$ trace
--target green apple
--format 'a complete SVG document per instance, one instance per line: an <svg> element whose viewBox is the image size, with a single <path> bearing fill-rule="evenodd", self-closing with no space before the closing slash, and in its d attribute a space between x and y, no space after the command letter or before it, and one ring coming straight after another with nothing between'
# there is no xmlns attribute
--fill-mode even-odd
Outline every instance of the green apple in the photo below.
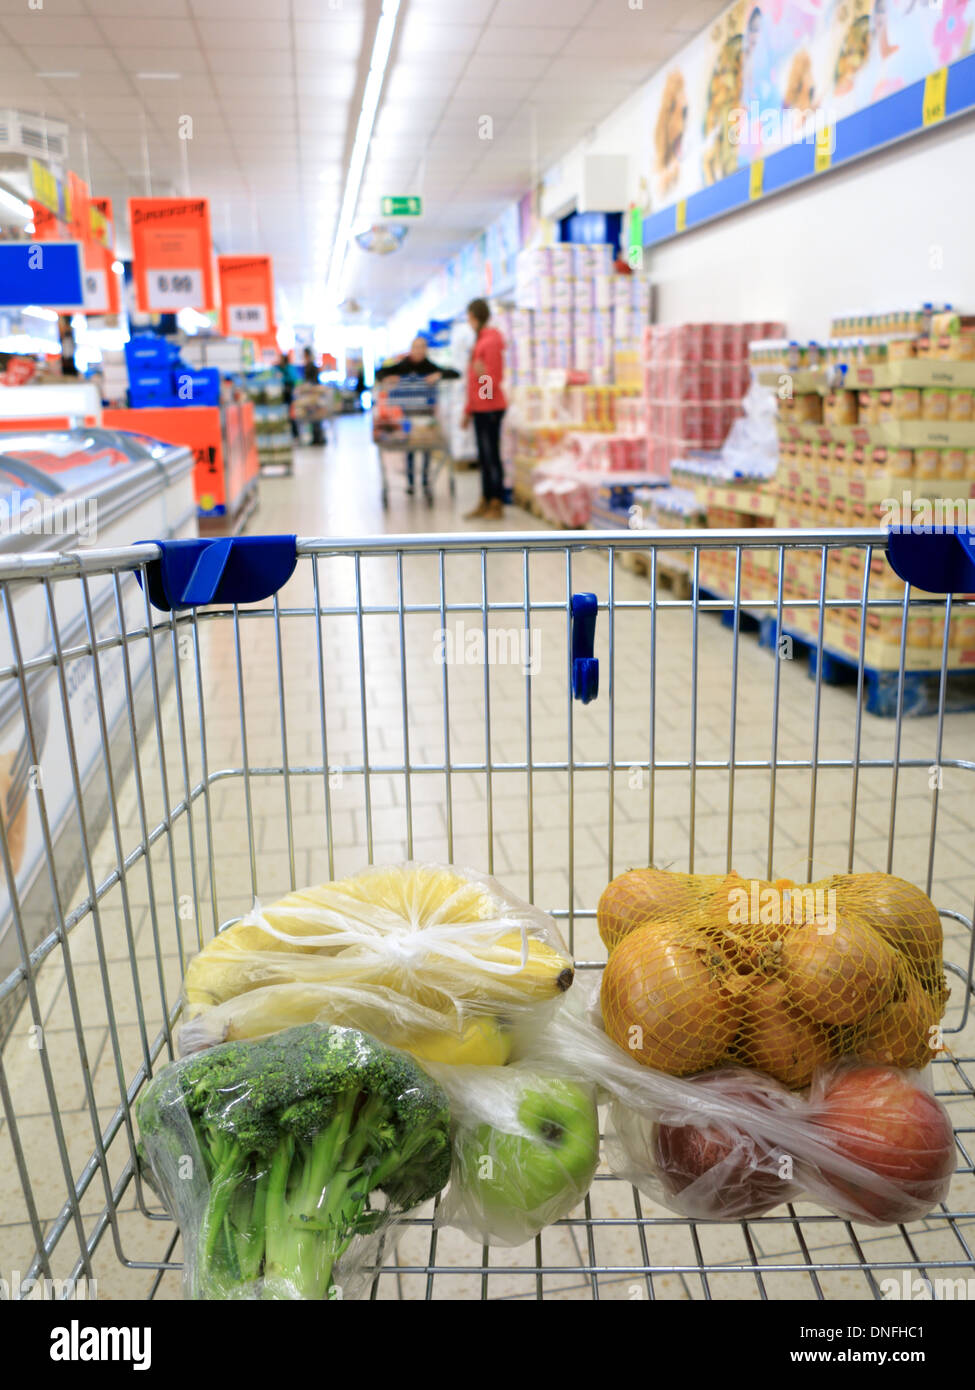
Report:
<svg viewBox="0 0 975 1390"><path fill-rule="evenodd" d="M522 1133L510 1133L489 1124L482 1124L457 1136L455 1174L465 1190L468 1209L483 1237L513 1245L528 1241L545 1226L567 1215L583 1199L591 1184L599 1158L598 1112L586 1088L560 1079L538 1077L523 1090L518 1101L517 1121Z"/></svg>

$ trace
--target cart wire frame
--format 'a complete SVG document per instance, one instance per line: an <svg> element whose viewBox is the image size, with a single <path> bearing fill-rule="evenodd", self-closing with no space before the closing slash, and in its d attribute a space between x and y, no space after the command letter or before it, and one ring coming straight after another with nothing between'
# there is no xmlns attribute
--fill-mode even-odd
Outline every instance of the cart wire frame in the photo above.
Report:
<svg viewBox="0 0 975 1390"><path fill-rule="evenodd" d="M142 1183L135 1159L134 1103L147 1078L174 1056L173 1030L182 1006L165 980L161 946L164 916L175 916L183 889L172 845L175 825L203 817L207 862L198 864L191 837L191 886L200 908L191 941L174 922L182 947L191 951L204 942L202 877L208 878L213 931L221 926L215 883L216 839L210 795L223 784L243 786L252 891L259 892L251 784L258 778L282 779L287 811L287 868L291 889L297 886L291 791L304 778L323 783L329 874L334 873L327 711L324 678L326 623L340 617L355 624L363 756L337 767L364 780L367 859L374 862L370 780L381 775L404 778L407 857L413 858L412 777L428 773L445 777L446 857L453 858L452 773L469 773L485 780L489 873L493 870L493 776L524 773L528 808L525 869L534 892L533 780L542 773L566 774L569 896L564 904L537 904L553 913L575 954L576 925L596 918L595 905L576 906L573 873L574 785L580 774L604 773L610 783L606 879L613 878L614 776L639 767L649 779L648 862L654 862L656 779L676 770L690 778L689 871L694 871L695 781L705 769L729 774L727 862L731 870L735 778L746 769L769 775L768 878L773 876L776 780L783 768L809 774L808 868L813 865L817 782L825 768L850 774L850 870L860 776L867 767L888 769L892 780L887 871L894 868L894 822L899 775L931 760L901 757L907 614L920 602L945 614L933 759L943 762L950 598L869 598L872 557L887 547L884 530L588 532L402 536L298 541L298 571L310 576L312 601L286 606L287 588L265 605L153 613L143 583L138 620L126 615L124 588L159 555L155 546L0 559L6 664L0 665L0 693L15 690L31 765L42 763L29 689L42 674L55 679L80 827L84 869L76 894L66 896L42 788L36 789L49 929L37 940L28 935L6 816L0 816L0 859L10 896L8 919L18 962L0 982L0 1007L23 1000L18 1029L44 1028L41 986L46 962L57 957L64 965L65 1003L81 1055L88 1147L83 1163L74 1156L59 1105L54 1065L42 1045L39 1054L63 1187L53 1219L41 1209L0 1049L0 1140L12 1150L23 1205L1 1219L29 1224L35 1250L25 1278L54 1280L58 1244L73 1230L80 1253L63 1288L94 1276L94 1252L109 1236L118 1260L132 1271L151 1271L150 1298L168 1272L178 1270L175 1228L162 1260L129 1255L118 1209L132 1183L144 1221L168 1221ZM824 1299L825 1276L835 1271L861 1274L875 1298L887 1273L975 1276L974 1213L948 1201L931 1214L924 1227L952 1233L956 1255L925 1259L913 1229L898 1227L903 1255L873 1260L861 1229L838 1217L788 1205L759 1220L738 1223L747 1256L730 1264L706 1254L708 1223L646 1212L640 1192L629 1188L632 1214L604 1216L594 1211L592 1194L566 1221L579 1261L543 1262L543 1236L535 1238L533 1266L484 1247L480 1262L438 1264L438 1229L431 1214L407 1218L404 1225L429 1232L426 1262L400 1263L395 1244L373 1280L421 1276L423 1298L435 1298L437 1276L479 1275L481 1298L489 1297L489 1279L502 1274L529 1276L540 1299L556 1276L583 1277L593 1299L614 1279L637 1280L641 1297L657 1298L659 1277L676 1275L691 1297L713 1298L719 1276L750 1275L761 1300L773 1295L776 1275L805 1275L805 1296ZM608 659L600 701L607 704L608 744L605 757L577 757L574 740L571 672L565 672L568 741L564 758L533 757L532 671L525 669L525 757L503 762L491 759L491 663L484 661L484 757L453 759L446 667L442 684L444 756L441 764L410 758L405 619L421 613L445 626L450 615L475 615L485 628L495 614L530 625L535 612L563 613L570 652L574 570L583 555L606 561L598 620L607 625ZM782 617L784 603L819 613L810 758L782 760L779 755L780 662L774 662L769 757L740 759L736 746L741 621L746 610ZM97 879L83 809L88 791L74 736L68 677L75 662L89 662L96 696L99 759L111 791L126 777L138 805L138 834L127 844L114 799L107 815L115 868ZM839 606L860 611L860 653L848 759L820 759L824 613ZM864 665L867 605L902 613L898 703L890 758L862 757ZM615 626L628 611L646 614L650 664L649 757L636 760L617 755L614 712ZM658 627L665 613L686 613L691 627L690 757L665 757L654 732ZM365 626L376 615L398 624L404 751L400 761L371 755L366 711ZM280 762L249 763L241 644L243 625L255 622L272 624L280 718ZM243 757L238 767L209 766L202 634L213 625L232 628ZM708 614L730 614L733 633L728 757L697 757L698 659ZM73 935L85 921L94 926L117 1093L107 1122L101 1118L86 1052L84 1011L72 966ZM301 762L289 754L282 620L314 621L319 705L313 717L322 757ZM141 1055L133 1070L124 1066L99 906L116 889L121 897ZM967 1124L956 1126L958 1172L972 1178L975 1149L973 1057L947 1053L933 1064L936 1093L968 1102ZM100 671L112 654L121 659L130 765L124 773L111 763L113 745ZM140 978L128 884L140 864L148 875L155 981ZM827 598L827 557L837 548L863 553L863 581L860 599ZM742 602L742 563L749 548L777 553L774 598ZM735 558L734 594L726 599L701 595L700 556L710 549L732 550ZM822 564L818 598L788 598L784 561L796 549L819 554ZM17 608L25 591L43 594L50 648L25 656ZM972 915L943 909L941 915L968 933L967 965L947 965L963 988L960 1017L946 1032L948 1042L968 1024L973 984ZM645 598L617 596L613 559L628 550L648 556L649 588ZM524 592L518 601L488 598L488 559L499 553L520 561ZM528 561L546 551L560 558L565 594L557 600L531 598ZM595 1244L600 1227L632 1227L641 1257L629 1265L600 1261ZM446 562L460 554L480 566L481 597L454 603L447 595ZM658 564L676 549L692 555L691 598L669 596L658 581ZM436 566L438 593L432 602L406 603L403 570L421 554ZM395 564L395 598L381 603L365 602L362 565L375 556ZM80 594L87 635L69 648L60 640L59 586ZM351 600L330 602L320 571L322 560L348 558L355 573ZM169 785L162 711L170 662L181 785ZM694 1259L662 1263L650 1249L655 1231L679 1227L687 1234ZM154 753L159 757L166 814L152 823L143 792L143 763ZM154 713L147 727L138 729L132 653L143 648ZM789 1228L798 1257L769 1263L757 1248L757 1231ZM99 633L92 590L99 581L112 598L118 631ZM811 1249L807 1227L832 1227L844 1258ZM159 843L169 848L169 887L153 881L150 850ZM932 889L940 788L933 787L926 892ZM161 1027L148 1025L143 991L157 986L164 1005ZM81 1210L98 1183L105 1192L100 1210ZM975 761L946 758L944 765L972 775ZM108 1157L120 1146L125 1162L113 1181ZM199 739L199 775L190 767L189 739ZM196 662L190 676L179 655L188 640ZM580 959L579 970L599 971L603 961Z"/></svg>

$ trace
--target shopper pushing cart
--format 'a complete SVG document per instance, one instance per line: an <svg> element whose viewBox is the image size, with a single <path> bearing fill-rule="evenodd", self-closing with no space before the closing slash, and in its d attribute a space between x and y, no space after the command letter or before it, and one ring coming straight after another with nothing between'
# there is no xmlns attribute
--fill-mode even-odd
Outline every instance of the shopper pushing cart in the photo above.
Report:
<svg viewBox="0 0 975 1390"><path fill-rule="evenodd" d="M448 456L446 442L437 422L416 434L416 444L411 436L415 417L435 413L437 400L436 388L441 380L458 378L460 374L452 369L439 367L428 358L428 341L419 334L413 341L409 353L390 365L380 368L376 374L377 384L386 381L388 389L376 415L374 437L380 449L381 465L383 450L405 453L407 494L414 494L416 454L421 453L421 486L428 502L432 502L431 458L437 454L442 460ZM386 474L383 468L383 505L387 505L388 495ZM383 418L384 405L396 412L395 418Z"/></svg>

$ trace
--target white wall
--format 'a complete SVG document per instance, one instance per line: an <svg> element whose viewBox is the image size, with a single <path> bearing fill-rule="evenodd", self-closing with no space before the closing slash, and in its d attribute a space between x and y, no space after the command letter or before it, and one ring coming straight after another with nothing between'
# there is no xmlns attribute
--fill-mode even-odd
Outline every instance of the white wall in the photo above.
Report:
<svg viewBox="0 0 975 1390"><path fill-rule="evenodd" d="M949 302L962 311L975 312L975 190L968 171L975 167L975 121L965 118L815 180L793 191L679 237L649 252L650 277L656 292L656 316L660 321L773 319L785 321L791 337L823 338L831 315L919 307L925 301Z"/></svg>

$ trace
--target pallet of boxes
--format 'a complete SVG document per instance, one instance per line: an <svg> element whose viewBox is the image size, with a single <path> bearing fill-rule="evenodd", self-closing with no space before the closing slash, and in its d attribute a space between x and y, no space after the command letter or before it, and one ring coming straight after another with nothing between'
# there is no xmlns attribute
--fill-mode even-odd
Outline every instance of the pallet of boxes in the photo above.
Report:
<svg viewBox="0 0 975 1390"><path fill-rule="evenodd" d="M863 528L893 525L965 524L975 492L975 320L926 310L834 321L831 339L825 344L786 343L761 349L755 362L761 379L779 388L780 459L776 521L779 526ZM851 600L851 607L825 610L823 650L851 664L858 663L861 644L860 602L867 582L866 627L862 637L869 684L873 673L905 671L936 674L942 665L944 603L930 604L931 595L912 590L902 652L904 586L879 552L873 555L867 577L863 552L851 550L828 555L825 598ZM968 607L968 596L956 596L948 636L948 670L975 671L975 607ZM789 596L818 600L822 583L821 551L793 551L785 562ZM786 607L782 627L800 637L818 642L819 615L816 607Z"/></svg>
<svg viewBox="0 0 975 1390"><path fill-rule="evenodd" d="M633 530L668 531L698 530L705 526L705 511L695 489L673 485L671 486L635 489L630 524ZM693 550L656 545L652 550L628 550L618 552L620 562L626 569L648 575L652 581L670 590L677 599L688 599L692 594Z"/></svg>
<svg viewBox="0 0 975 1390"><path fill-rule="evenodd" d="M775 526L776 495L773 483L764 477L730 477L719 453L704 453L672 462L672 478L677 487L695 496L703 527L715 531L758 532ZM698 583L702 590L723 598L738 598L742 606L774 599L776 590L777 550L742 546L740 563L735 549L699 550Z"/></svg>

